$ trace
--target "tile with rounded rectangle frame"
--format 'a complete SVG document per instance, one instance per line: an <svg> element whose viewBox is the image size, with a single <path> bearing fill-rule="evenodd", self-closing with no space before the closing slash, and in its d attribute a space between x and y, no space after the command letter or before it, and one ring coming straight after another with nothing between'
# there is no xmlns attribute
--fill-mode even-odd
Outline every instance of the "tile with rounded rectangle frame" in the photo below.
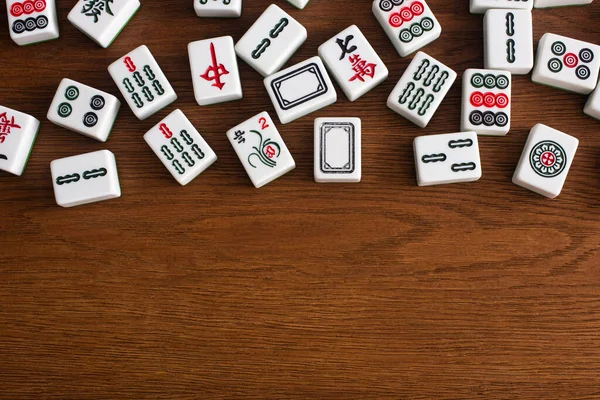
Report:
<svg viewBox="0 0 600 400"><path fill-rule="evenodd" d="M357 118L316 118L314 124L314 178L317 183L341 183L360 182L362 173L361 152L361 120Z"/></svg>

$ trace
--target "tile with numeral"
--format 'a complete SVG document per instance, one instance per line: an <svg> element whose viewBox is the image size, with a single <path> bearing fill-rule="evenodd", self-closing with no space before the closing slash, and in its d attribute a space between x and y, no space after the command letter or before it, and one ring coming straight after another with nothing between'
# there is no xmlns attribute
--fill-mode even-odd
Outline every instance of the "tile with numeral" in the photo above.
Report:
<svg viewBox="0 0 600 400"><path fill-rule="evenodd" d="M37 119L29 115L6 107L0 106L0 169L18 176L22 175L33 147L39 129L40 123Z"/></svg>
<svg viewBox="0 0 600 400"><path fill-rule="evenodd" d="M194 0L194 8L198 17L209 17L232 18L236 18L241 16L242 8L242 0Z"/></svg>
<svg viewBox="0 0 600 400"><path fill-rule="evenodd" d="M477 133L473 132L461 132L457 133L421 136L414 139L413 145L418 186L424 186L457 183L471 182L479 180L482 175Z"/></svg>
<svg viewBox="0 0 600 400"><path fill-rule="evenodd" d="M463 75L462 104L461 131L473 131L481 135L494 135L498 136L505 135L510 131L511 109L511 90L512 82L511 73L507 71L479 69L467 69Z"/></svg>
<svg viewBox="0 0 600 400"><path fill-rule="evenodd" d="M555 198L560 194L564 185L579 143L578 139L569 135L542 124L537 124L532 129L529 135L512 179L513 183L549 198Z"/></svg>
<svg viewBox="0 0 600 400"><path fill-rule="evenodd" d="M143 120L156 113L176 100L177 96L171 85L148 48L143 44L107 67L109 72L131 109L138 119Z"/></svg>
<svg viewBox="0 0 600 400"><path fill-rule="evenodd" d="M352 25L320 46L318 50L319 55L350 101L355 101L384 81L388 76L388 69L360 30L356 25Z"/></svg>
<svg viewBox="0 0 600 400"><path fill-rule="evenodd" d="M597 84L600 70L600 46L547 32L539 41L536 62L531 81L581 94L588 94L593 91Z"/></svg>
<svg viewBox="0 0 600 400"><path fill-rule="evenodd" d="M140 0L117 0L116 2L112 0L79 0L68 15L68 20L79 30L103 48L108 48L133 17L140 7Z"/></svg>
<svg viewBox="0 0 600 400"><path fill-rule="evenodd" d="M285 64L304 42L307 37L307 31L301 24L276 5L272 3L263 13L235 45L236 54L264 77L268 76L278 71Z"/></svg>
<svg viewBox="0 0 600 400"><path fill-rule="evenodd" d="M534 61L532 15L530 10L523 10L489 9L486 13L484 19L484 65L486 69L496 69L509 71L513 74L521 75L528 74L533 67Z"/></svg>
<svg viewBox="0 0 600 400"><path fill-rule="evenodd" d="M55 0L6 0L7 11L10 36L14 42L21 46L57 39L59 35Z"/></svg>
<svg viewBox="0 0 600 400"><path fill-rule="evenodd" d="M113 153L107 150L93 152L59 159L52 161L50 165L55 198L58 205L64 207L71 207L121 197L121 192L115 157Z"/></svg>
<svg viewBox="0 0 600 400"><path fill-rule="evenodd" d="M426 127L435 113L456 79L456 72L423 52L418 52L389 96L387 102L388 107L421 128Z"/></svg>
<svg viewBox="0 0 600 400"><path fill-rule="evenodd" d="M186 185L199 175L217 160L217 156L181 110L177 109L161 121L144 135L144 139L175 179L182 185Z"/></svg>
<svg viewBox="0 0 600 400"><path fill-rule="evenodd" d="M117 116L121 103L115 96L66 78L61 81L47 114L47 119L59 126L103 142L107 140Z"/></svg>
<svg viewBox="0 0 600 400"><path fill-rule="evenodd" d="M374 0L372 6L372 12L380 24L401 57L405 57L411 54L437 39L441 34L442 29L438 21L427 4L425 0Z"/></svg>
<svg viewBox="0 0 600 400"><path fill-rule="evenodd" d="M236 55L234 49L232 36L224 36L216 38L197 41L188 44L188 48L195 98L199 105L208 105L241 99L243 95Z"/></svg>
<svg viewBox="0 0 600 400"><path fill-rule="evenodd" d="M262 112L228 131L227 136L253 184L257 189L284 175L295 168L295 162L279 133L274 123L267 112Z"/></svg>

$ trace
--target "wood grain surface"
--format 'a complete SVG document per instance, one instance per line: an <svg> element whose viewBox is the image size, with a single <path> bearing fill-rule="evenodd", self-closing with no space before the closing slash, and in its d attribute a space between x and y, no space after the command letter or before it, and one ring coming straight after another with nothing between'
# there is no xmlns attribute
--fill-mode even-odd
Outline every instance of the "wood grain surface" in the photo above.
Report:
<svg viewBox="0 0 600 400"><path fill-rule="evenodd" d="M0 32L0 104L34 115L43 123L27 169L21 178L0 172L0 399L370 399L600 399L600 124L582 113L585 97L534 84L527 75L513 79L513 128L506 138L480 137L483 177L479 182L427 188L416 187L411 140L418 135L457 132L460 128L461 82L459 78L428 127L421 130L388 109L385 100L412 58L400 58L372 15L370 0L312 0L302 12L279 0L278 4L308 29L308 40L286 65L314 56L319 45L351 24L358 24L391 71L388 81L352 104L338 88L338 103L279 129L298 165L295 170L260 190L253 188L225 135L226 130L264 109L276 117L258 73L240 61L244 100L200 108L194 100L186 45L191 41L224 35L238 39L270 3L266 0L244 0L243 17L231 20L196 18L191 0L144 1L142 8L109 49L100 49L65 19L74 1L58 0L61 37L57 41L21 48L11 42L6 25ZM121 97L106 68L112 62L142 43L148 45L178 94L178 102L141 123L124 104L109 141L103 144L53 125L44 118L59 81L65 76ZM540 122L580 138L581 144L561 197L551 201L512 184L510 180L530 128ZM66 210L55 205L49 167L53 159L103 149L113 150L117 158L123 197L109 201ZM217 153L219 160L187 187L180 187L145 143L142 135L176 107L182 109ZM313 119L319 116L354 116L363 119L363 181L357 185L316 184L313 180ZM483 66L482 16L468 14L468 0L429 0L444 33L424 51L458 71ZM589 6L534 11L534 43L547 31L600 44L600 5L598 1ZM2 1L0 19L6 24L6 10Z"/></svg>

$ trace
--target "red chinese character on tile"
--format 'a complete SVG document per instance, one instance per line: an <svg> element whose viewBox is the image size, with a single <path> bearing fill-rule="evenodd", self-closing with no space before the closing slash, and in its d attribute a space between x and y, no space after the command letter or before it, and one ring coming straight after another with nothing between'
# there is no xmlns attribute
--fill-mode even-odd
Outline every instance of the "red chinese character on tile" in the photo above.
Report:
<svg viewBox="0 0 600 400"><path fill-rule="evenodd" d="M351 55L348 59L352 65L352 69L356 74L348 80L351 82L357 79L364 83L364 76L374 77L376 65L372 63L369 63L361 58L360 55Z"/></svg>
<svg viewBox="0 0 600 400"><path fill-rule="evenodd" d="M14 120L14 116L9 119L6 112L0 114L0 143L4 142L6 136L11 133L11 128L21 128L19 125L15 124Z"/></svg>

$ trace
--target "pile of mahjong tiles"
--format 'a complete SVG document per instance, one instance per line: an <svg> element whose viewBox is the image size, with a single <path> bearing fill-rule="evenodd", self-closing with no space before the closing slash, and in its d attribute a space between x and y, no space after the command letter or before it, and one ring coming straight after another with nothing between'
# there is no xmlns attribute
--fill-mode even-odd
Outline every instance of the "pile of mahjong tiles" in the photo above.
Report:
<svg viewBox="0 0 600 400"><path fill-rule="evenodd" d="M505 136L510 131L512 75L532 74L533 82L585 95L592 93L583 112L600 120L600 89L596 89L600 67L600 46L548 32L541 38L534 61L532 8L589 4L593 0L470 0L470 12L484 15L484 68L463 71L461 132L414 138L414 153L418 186L478 181L482 174L477 135ZM237 56L264 77L264 84L280 124L287 124L337 102L332 77L352 103L388 78L388 70L358 26L352 25L322 44L315 56L290 67L281 69L307 38L307 29L274 3L266 9L236 44L230 35L188 43L188 50L195 98L200 106L237 100L243 98ZM442 28L425 0L374 0L371 11L401 57L414 56L387 100L388 107L421 128L426 127L458 76L455 70L419 50L440 37ZM578 146L578 139L540 123L532 128L513 177L513 183L550 198L560 195ZM56 203L68 207L119 197L121 193L115 157L108 149L55 160L50 164ZM258 188L271 182L295 168L295 162L269 113L264 111L231 128L226 135L252 183ZM216 161L217 156L180 109L176 109L146 133L143 138L180 185L186 185ZM105 143L108 138L122 102L117 97L67 78L61 80L47 114L48 120L64 128ZM149 48L141 45L107 67L129 108L142 121L178 100L176 94ZM316 182L359 182L361 178L361 119L341 117L314 119L314 178ZM139 0L78 0L67 19L84 34L104 48L109 46L141 6ZM20 46L59 38L55 0L6 0L11 38ZM0 168L16 175L22 175L39 128L39 121L32 116L0 106ZM242 14L242 0L194 0L194 9L199 17L237 18ZM310 0L287 0L301 10Z"/></svg>

